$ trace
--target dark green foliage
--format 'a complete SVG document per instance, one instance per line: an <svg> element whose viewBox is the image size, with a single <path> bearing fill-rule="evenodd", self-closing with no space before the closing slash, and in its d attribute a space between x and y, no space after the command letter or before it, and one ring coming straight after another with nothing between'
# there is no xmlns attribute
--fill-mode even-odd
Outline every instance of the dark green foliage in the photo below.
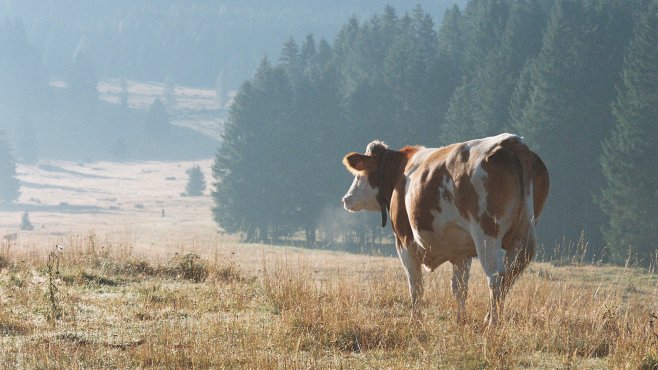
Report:
<svg viewBox="0 0 658 370"><path fill-rule="evenodd" d="M551 193L540 223L540 236L547 245L577 240L584 234L590 242L589 252L601 258L604 235L609 244L655 245L655 225L637 220L656 220L655 207L655 164L640 161L655 161L655 149L656 111L645 107L655 107L655 80L655 54L638 57L630 50L625 63L621 51L628 47L638 15L649 13L647 0L613 1L472 0L462 11L457 6L448 9L437 32L432 18L419 7L407 14L399 14L390 6L366 21L350 18L331 44L308 35L301 45L291 38L284 44L278 66L263 62L254 77L242 86L231 109L213 171L216 182L214 218L228 232L243 232L247 240L272 240L304 230L310 245L316 240L315 232L331 208L340 206L339 199L349 184L349 177L339 165L343 154L364 148L369 141L378 137L395 147L412 144L436 146L510 131L524 136L546 163L551 175ZM358 225L364 236L374 230Z"/></svg>
<svg viewBox="0 0 658 370"><path fill-rule="evenodd" d="M9 146L2 132L0 132L0 204L7 202L11 202L19 198L20 192L20 185L18 180L16 177L16 167L15 160L12 154Z"/></svg>
<svg viewBox="0 0 658 370"><path fill-rule="evenodd" d="M625 57L621 83L618 90L618 95L612 106L615 122L612 132L603 143L602 167L606 182L598 201L609 221L601 227L605 239L618 261L626 257L628 247L646 262L651 260L651 255L656 253L658 246L655 238L658 227L658 193L656 185L658 174L658 91L658 2L653 1L652 6L645 12L637 23L633 37Z"/></svg>
<svg viewBox="0 0 658 370"><path fill-rule="evenodd" d="M201 169L198 165L196 165L185 171L188 176L188 181L186 187L186 195L191 196L198 196L202 195L206 187L206 183L205 178Z"/></svg>
<svg viewBox="0 0 658 370"><path fill-rule="evenodd" d="M441 142L445 144L479 137L490 136L505 131L509 123L509 104L520 72L527 59L537 54L541 45L543 26L545 22L543 10L537 1L511 2L499 1L468 3L463 28L467 31L463 37L465 51L463 72L464 76L461 83L452 96L447 114L442 122Z"/></svg>
<svg viewBox="0 0 658 370"><path fill-rule="evenodd" d="M601 242L599 226L605 219L594 201L594 197L603 182L599 159L601 154L600 142L610 130L613 120L609 106L615 94L614 86L621 67L621 57L614 51L623 49L631 33L626 6L600 6L598 2L589 3L570 1L559 1L552 7L539 53L526 64L513 99L510 128L525 137L543 158L551 174L551 194L542 221L548 231L544 233L550 241L575 240L582 230L594 246L593 251L600 253ZM626 24L625 29L617 24Z"/></svg>
<svg viewBox="0 0 658 370"><path fill-rule="evenodd" d="M253 83L245 83L236 97L224 130L223 143L218 152L213 168L213 173L217 188L213 195L216 205L214 216L219 225L228 232L244 232L246 240L253 241L277 240L285 231L289 218L291 204L285 201L292 193L286 189L288 175L285 169L293 158L289 150L296 140L295 134L286 123L292 122L292 93L291 86L283 69L272 67L267 59L263 59L254 79Z"/></svg>

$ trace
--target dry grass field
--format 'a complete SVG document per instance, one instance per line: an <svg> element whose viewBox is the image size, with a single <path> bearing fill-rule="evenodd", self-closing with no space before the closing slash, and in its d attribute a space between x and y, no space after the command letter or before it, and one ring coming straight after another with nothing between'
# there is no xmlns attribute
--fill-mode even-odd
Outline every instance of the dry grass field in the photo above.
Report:
<svg viewBox="0 0 658 370"><path fill-rule="evenodd" d="M50 162L36 166L20 166L19 173L24 185L19 203L28 209L35 231L18 231L22 209L0 212L0 233L17 236L2 242L0 249L0 368L423 368L658 368L658 278L653 272L627 267L534 263L514 287L508 299L502 326L485 332L483 324L488 293L477 262L474 266L465 325L454 322L455 305L449 289L450 269L446 266L425 275L426 291L421 322L410 321L408 293L402 268L395 258L259 245L246 245L216 233L210 214L212 203L208 195L196 198L181 196L186 183L185 169L198 162L209 180L210 160L191 163L92 163Z"/></svg>

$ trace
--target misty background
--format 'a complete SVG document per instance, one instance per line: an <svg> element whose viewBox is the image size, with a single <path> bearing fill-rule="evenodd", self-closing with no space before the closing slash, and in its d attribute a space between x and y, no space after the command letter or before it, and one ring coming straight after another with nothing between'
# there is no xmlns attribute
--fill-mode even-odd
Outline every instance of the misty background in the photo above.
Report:
<svg viewBox="0 0 658 370"><path fill-rule="evenodd" d="M410 144L435 146L506 132L518 133L544 159L551 175L551 192L537 233L548 250L586 239L591 257L622 262L629 252L647 260L656 252L658 223L658 53L658 0L560 1L393 1L387 6L375 1L165 1L0 0L0 199L9 204L17 199L21 186L15 175L15 163L35 164L52 158L79 161L191 160L212 157L213 217L219 229L251 242L303 243L309 246L352 245L363 247L390 243L390 229L379 229L378 214L347 215L340 207L340 198L352 181L340 162L347 151L363 151L368 141L378 138L396 148Z"/></svg>

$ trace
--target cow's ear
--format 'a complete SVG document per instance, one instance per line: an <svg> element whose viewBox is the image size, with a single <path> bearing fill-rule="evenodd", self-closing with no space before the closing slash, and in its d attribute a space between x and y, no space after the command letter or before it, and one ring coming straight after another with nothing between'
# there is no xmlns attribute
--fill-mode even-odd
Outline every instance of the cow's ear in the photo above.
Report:
<svg viewBox="0 0 658 370"><path fill-rule="evenodd" d="M368 167L369 162L373 159L369 156L354 152L353 152L346 155L343 160L343 163L350 172L355 175L361 175L365 172Z"/></svg>

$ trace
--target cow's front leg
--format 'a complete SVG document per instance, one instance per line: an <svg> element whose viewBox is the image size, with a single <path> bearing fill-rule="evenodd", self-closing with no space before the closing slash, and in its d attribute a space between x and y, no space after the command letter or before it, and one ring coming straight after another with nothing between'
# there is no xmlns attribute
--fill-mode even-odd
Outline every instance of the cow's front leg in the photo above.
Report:
<svg viewBox="0 0 658 370"><path fill-rule="evenodd" d="M412 304L412 311L411 316L413 320L420 320L420 304L423 294L423 286L421 264L417 257L398 241L397 244L397 251L404 268L408 281Z"/></svg>
<svg viewBox="0 0 658 370"><path fill-rule="evenodd" d="M466 300L468 292L468 283L470 272L472 258L465 258L451 262L453 267L453 272L451 288L452 293L457 302L457 322L462 323L465 321L466 309Z"/></svg>

